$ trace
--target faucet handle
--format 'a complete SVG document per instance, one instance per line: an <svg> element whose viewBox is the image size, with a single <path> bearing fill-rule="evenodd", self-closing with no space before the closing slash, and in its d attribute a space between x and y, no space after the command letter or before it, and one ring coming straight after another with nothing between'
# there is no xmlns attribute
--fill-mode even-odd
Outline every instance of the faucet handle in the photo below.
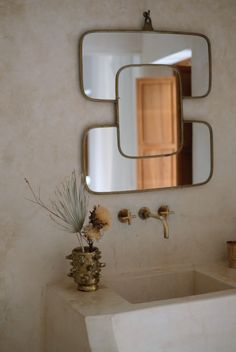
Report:
<svg viewBox="0 0 236 352"><path fill-rule="evenodd" d="M170 211L169 208L169 206L165 205L163 205L159 207L158 211L158 215L165 217L166 217L171 214L172 214L176 213L174 211Z"/></svg>
<svg viewBox="0 0 236 352"><path fill-rule="evenodd" d="M140 208L138 213L139 217L143 220L148 219L150 217L151 213L150 209L147 207L144 207Z"/></svg>
<svg viewBox="0 0 236 352"><path fill-rule="evenodd" d="M131 225L131 222L133 218L136 218L136 215L133 215L129 209L121 209L118 213L118 218L121 223L128 223L128 225Z"/></svg>

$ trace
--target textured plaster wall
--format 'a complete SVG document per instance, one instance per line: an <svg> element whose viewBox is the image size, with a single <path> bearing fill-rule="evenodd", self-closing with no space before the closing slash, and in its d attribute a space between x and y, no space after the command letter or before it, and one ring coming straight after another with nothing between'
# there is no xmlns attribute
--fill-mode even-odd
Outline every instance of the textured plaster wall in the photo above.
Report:
<svg viewBox="0 0 236 352"><path fill-rule="evenodd" d="M42 198L47 199L56 184L74 168L80 167L80 151L81 137L85 128L96 123L112 123L114 119L112 104L88 102L82 97L78 83L78 38L86 30L97 28L142 28L142 11L150 8L155 29L199 32L209 36L212 46L212 64L213 82L211 94L205 99L186 102L184 106L185 118L206 120L213 126L215 166L213 178L209 184L200 187L132 194L101 196L90 195L90 205L100 203L110 208L114 219L112 229L100 243L108 271L123 271L172 263L200 263L225 259L225 240L236 239L236 140L235 136L236 126L236 44L235 40L236 24L236 1L227 0L24 0L0 0L0 116L1 120L0 139L0 199L0 352L38 352L43 350L44 314L44 292L47 283L64 277L69 268L64 258L77 243L72 236L60 232L43 211L24 200L28 195L24 180L26 175L35 186L41 185ZM120 208L127 207L135 213L141 206L148 205L153 211L162 203L169 204L176 214L170 218L170 240L164 240L160 223L154 220L143 222L137 218L130 227L117 222L116 215Z"/></svg>

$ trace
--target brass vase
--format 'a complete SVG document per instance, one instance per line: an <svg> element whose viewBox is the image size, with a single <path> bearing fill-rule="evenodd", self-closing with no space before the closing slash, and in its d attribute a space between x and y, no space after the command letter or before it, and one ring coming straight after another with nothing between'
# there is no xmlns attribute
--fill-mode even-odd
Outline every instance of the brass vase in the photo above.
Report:
<svg viewBox="0 0 236 352"><path fill-rule="evenodd" d="M99 261L101 257L101 253L99 249L95 247L92 252L89 251L89 247L84 247L84 253L81 247L75 247L70 255L66 256L67 259L71 260L71 268L70 272L68 276L73 278L77 285L78 290L89 292L97 290L99 282L101 269L106 264Z"/></svg>

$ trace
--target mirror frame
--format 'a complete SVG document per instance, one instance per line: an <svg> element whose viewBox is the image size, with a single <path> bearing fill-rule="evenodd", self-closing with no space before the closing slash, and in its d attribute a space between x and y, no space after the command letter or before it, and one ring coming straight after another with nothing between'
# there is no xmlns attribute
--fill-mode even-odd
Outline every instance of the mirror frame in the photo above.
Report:
<svg viewBox="0 0 236 352"><path fill-rule="evenodd" d="M125 33L143 33L147 34L148 32L152 33L165 34L189 35L202 37L206 40L208 48L209 60L209 84L207 92L201 96L183 96L182 99L196 99L203 98L209 95L211 90L212 82L212 69L211 50L211 46L209 38L203 34L191 32L171 31L153 30L149 31L145 30L119 29L99 29L95 30L90 30L83 33L79 40L79 76L80 88L83 96L87 99L91 101L98 102L116 102L116 99L100 99L88 97L85 93L84 85L83 72L83 44L85 36L92 33L99 33L103 32L110 33L116 32Z"/></svg>
<svg viewBox="0 0 236 352"><path fill-rule="evenodd" d="M183 130L183 123L184 125L183 117L182 90L182 86L180 74L178 69L169 65L151 64L132 64L123 66L117 71L116 76L116 82L115 91L116 95L115 114L115 118L117 129L118 149L121 155L127 158L134 159L150 158L157 157L162 157L174 155L178 153L182 150L184 141ZM177 103L177 107L178 115L180 119L180 124L179 147L175 152L171 153L161 154L157 155L153 154L154 155L136 156L131 156L126 154L122 151L120 134L119 111L119 78L120 74L123 70L127 68L138 67L145 67L164 67L171 68L177 74L179 83L177 86L179 91L177 95L178 102Z"/></svg>
<svg viewBox="0 0 236 352"><path fill-rule="evenodd" d="M208 127L210 136L210 153L211 157L210 164L210 173L206 181L195 184L183 185L175 186L171 187L155 188L140 190L131 190L107 192L96 192L92 190L88 187L87 183L85 183L85 187L88 192L92 194L104 195L119 194L137 193L146 192L178 189L201 186L209 182L212 177L213 173L214 166L214 162L213 139L213 131L211 126L208 122L199 120L183 120L183 123L200 123L204 124ZM118 126L109 124L107 125L94 125L89 127L84 131L82 141L82 152L81 150L82 170L83 174L86 179L88 167L86 157L87 151L86 138L88 133L90 129L99 128L116 127Z"/></svg>

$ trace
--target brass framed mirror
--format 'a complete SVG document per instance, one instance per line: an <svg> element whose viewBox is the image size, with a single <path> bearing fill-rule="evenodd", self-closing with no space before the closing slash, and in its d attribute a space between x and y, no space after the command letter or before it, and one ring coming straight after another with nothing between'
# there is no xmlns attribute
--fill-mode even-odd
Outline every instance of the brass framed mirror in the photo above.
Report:
<svg viewBox="0 0 236 352"><path fill-rule="evenodd" d="M184 144L182 150L177 154L170 156L150 158L134 159L127 158L121 155L118 149L117 142L117 128L113 126L91 127L85 133L83 139L83 171L86 178L87 187L90 192L102 194L143 191L161 189L202 185L209 181L213 172L213 139L211 127L207 122L197 121L184 121Z"/></svg>
<svg viewBox="0 0 236 352"><path fill-rule="evenodd" d="M177 67L180 71L184 98L199 98L208 95L211 87L211 53L209 40L206 36L196 33L161 31L119 30L93 30L87 32L82 35L79 48L80 54L80 67L79 65L81 90L85 97L94 101L115 101L115 79L117 71L124 66L134 64L163 64Z"/></svg>
<svg viewBox="0 0 236 352"><path fill-rule="evenodd" d="M144 64L146 65L130 65L122 67L116 74L116 104L118 135L118 148L123 156L131 158L136 158L172 155L180 151L183 145L182 95L181 94L181 78L178 70L170 66L162 65Z"/></svg>

